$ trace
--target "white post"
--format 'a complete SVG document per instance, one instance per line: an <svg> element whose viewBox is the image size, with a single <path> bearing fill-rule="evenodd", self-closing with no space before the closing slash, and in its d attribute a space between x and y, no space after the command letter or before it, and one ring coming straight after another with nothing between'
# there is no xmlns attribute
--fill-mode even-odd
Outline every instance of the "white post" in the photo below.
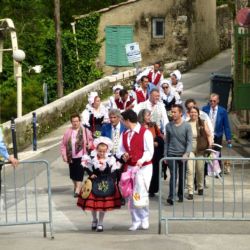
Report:
<svg viewBox="0 0 250 250"><path fill-rule="evenodd" d="M16 80L17 84L17 118L23 117L22 116L22 67L21 63L17 62Z"/></svg>
<svg viewBox="0 0 250 250"><path fill-rule="evenodd" d="M13 51L14 76L17 83L17 116L18 118L22 116L22 67L21 62L25 59L25 55L24 51L18 49L18 46L17 37L14 24L12 20L8 18L4 18L6 19L0 19L0 28L4 29L5 31L7 28L10 33L12 48L10 51ZM0 48L2 52L3 50L3 41L0 42ZM2 53L1 55L0 53L0 72L2 71L1 60Z"/></svg>
<svg viewBox="0 0 250 250"><path fill-rule="evenodd" d="M73 35L74 33L74 38L76 42L76 55L77 61L79 61L78 46L77 45L76 30L75 25L76 27L76 22L71 22L72 29Z"/></svg>

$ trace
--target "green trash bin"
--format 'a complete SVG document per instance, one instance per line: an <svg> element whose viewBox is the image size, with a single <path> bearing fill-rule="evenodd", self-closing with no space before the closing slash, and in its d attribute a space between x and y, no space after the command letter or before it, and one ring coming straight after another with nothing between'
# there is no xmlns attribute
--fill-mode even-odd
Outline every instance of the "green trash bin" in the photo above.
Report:
<svg viewBox="0 0 250 250"><path fill-rule="evenodd" d="M227 110L228 108L228 102L230 90L231 89L233 84L233 80L231 76L222 74L212 73L210 79L211 86L210 91L211 93L215 93L219 95L220 100L219 105L223 107Z"/></svg>

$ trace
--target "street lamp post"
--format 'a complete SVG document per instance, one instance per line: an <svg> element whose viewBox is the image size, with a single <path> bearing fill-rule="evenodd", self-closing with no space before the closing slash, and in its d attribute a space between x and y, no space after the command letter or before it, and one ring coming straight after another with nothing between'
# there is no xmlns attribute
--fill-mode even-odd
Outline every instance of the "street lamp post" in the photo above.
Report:
<svg viewBox="0 0 250 250"><path fill-rule="evenodd" d="M13 51L14 76L16 80L17 84L17 116L18 118L22 116L22 67L21 62L25 59L25 55L24 51L18 49L18 45L16 32L15 27L13 22L10 18L6 18L4 19L0 19L0 72L2 72L2 60L3 52L6 51ZM10 34L10 36L12 48L10 48L4 49L3 43L4 41L4 33L2 32L7 32L7 30Z"/></svg>
<svg viewBox="0 0 250 250"><path fill-rule="evenodd" d="M22 66L21 62L25 59L25 55L24 51L18 49L13 51L13 59L15 60L14 63L14 72L17 84L17 118L20 118L22 115Z"/></svg>

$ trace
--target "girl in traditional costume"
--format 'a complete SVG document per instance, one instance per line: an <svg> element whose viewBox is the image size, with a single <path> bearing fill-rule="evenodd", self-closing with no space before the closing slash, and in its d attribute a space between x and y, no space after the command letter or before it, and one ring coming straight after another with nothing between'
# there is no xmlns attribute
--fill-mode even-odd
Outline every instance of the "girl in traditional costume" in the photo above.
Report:
<svg viewBox="0 0 250 250"><path fill-rule="evenodd" d="M116 160L110 153L113 145L112 140L106 137L100 137L95 139L94 142L95 150L91 152L91 156L85 155L82 160L82 163L92 182L92 189L90 193L87 198L82 198L82 191L80 194L77 204L80 207L84 210L88 210L92 211L92 230L96 230L98 232L103 232L103 221L106 210L107 211L120 208L121 206L121 196L116 183L116 178L120 168L120 164Z"/></svg>

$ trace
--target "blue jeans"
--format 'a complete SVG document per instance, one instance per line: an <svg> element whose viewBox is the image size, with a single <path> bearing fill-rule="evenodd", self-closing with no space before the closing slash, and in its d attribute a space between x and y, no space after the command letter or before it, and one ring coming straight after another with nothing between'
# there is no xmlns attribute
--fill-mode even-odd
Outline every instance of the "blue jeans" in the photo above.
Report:
<svg viewBox="0 0 250 250"><path fill-rule="evenodd" d="M185 163L181 160L168 160L168 165L170 172L170 173L169 194L168 199L174 200L175 195L176 193L176 189L177 177L178 175L178 195L179 199L183 199L184 188L185 178L185 171L186 163ZM179 156L172 156L172 155L168 157L181 157Z"/></svg>

